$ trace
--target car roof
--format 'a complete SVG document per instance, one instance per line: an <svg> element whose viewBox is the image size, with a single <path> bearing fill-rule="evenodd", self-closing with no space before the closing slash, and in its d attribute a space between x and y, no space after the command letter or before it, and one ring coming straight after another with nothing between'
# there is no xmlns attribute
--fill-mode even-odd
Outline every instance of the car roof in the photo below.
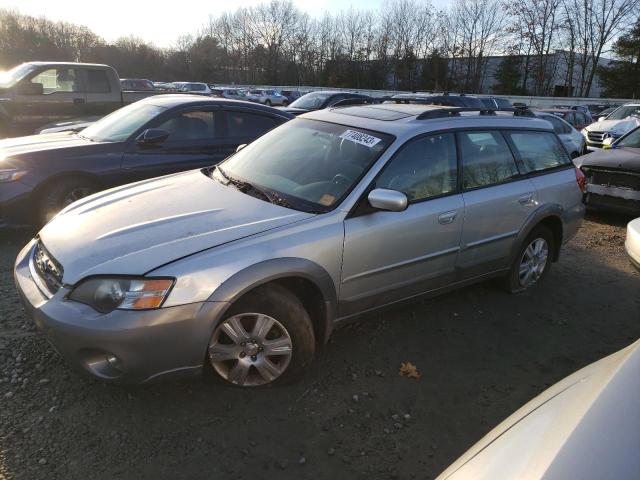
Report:
<svg viewBox="0 0 640 480"><path fill-rule="evenodd" d="M455 107L412 104L376 104L374 105L359 105L343 107L335 107L306 113L298 117L304 119L313 119L391 134L397 137L412 136L419 133L446 129L475 128L479 127L494 128L522 128L553 131L551 124L539 118L504 114L488 115L479 114L480 110L471 112Z"/></svg>
<svg viewBox="0 0 640 480"><path fill-rule="evenodd" d="M240 107L277 115L287 118L294 118L294 116L284 111L252 102L248 102L240 100L221 98L206 97L197 95L183 94L161 94L148 97L137 103L144 103L169 109L181 106L192 105L206 105L231 106Z"/></svg>
<svg viewBox="0 0 640 480"><path fill-rule="evenodd" d="M52 62L36 61L27 62L27 64L38 66L58 66L71 67L69 68L76 67L81 67L102 68L113 69L113 67L105 64L89 63L67 62Z"/></svg>

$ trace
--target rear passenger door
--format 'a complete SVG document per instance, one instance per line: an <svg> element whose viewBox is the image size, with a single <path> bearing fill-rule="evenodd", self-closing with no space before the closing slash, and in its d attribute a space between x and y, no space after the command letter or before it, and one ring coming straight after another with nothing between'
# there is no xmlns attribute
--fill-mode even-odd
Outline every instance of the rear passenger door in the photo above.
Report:
<svg viewBox="0 0 640 480"><path fill-rule="evenodd" d="M408 198L408 208L402 212L374 211L365 199L344 223L345 233L342 275L340 291L340 315L347 315L413 296L445 285L455 279L455 269L462 227L464 208L462 198L457 188L457 163L454 133L443 133L414 139L405 144L387 164L371 187L403 192Z"/></svg>
<svg viewBox="0 0 640 480"><path fill-rule="evenodd" d="M463 279L470 278L507 267L516 237L528 217L535 208L537 200L537 192L531 180L522 175L506 139L501 131L496 130L476 131L458 131L457 136L460 154L462 173L462 188L465 207L461 247L458 257L458 266Z"/></svg>

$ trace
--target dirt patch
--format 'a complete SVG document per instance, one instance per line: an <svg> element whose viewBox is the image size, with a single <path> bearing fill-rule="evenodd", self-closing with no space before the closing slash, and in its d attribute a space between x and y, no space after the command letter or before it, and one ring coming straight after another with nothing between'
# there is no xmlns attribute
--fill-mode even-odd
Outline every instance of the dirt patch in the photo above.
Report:
<svg viewBox="0 0 640 480"><path fill-rule="evenodd" d="M593 216L565 249L543 284L521 295L507 295L490 282L470 287L438 298L372 315L336 332L302 382L289 387L249 391L211 386L201 381L153 385L133 388L108 385L79 376L69 370L24 314L13 285L12 266L16 254L29 237L26 233L0 232L0 432L0 479L42 479L275 478L282 479L433 478L483 435L529 399L568 374L631 343L640 336L640 276L630 265L623 250L625 218ZM401 364L411 362L420 378L399 376Z"/></svg>

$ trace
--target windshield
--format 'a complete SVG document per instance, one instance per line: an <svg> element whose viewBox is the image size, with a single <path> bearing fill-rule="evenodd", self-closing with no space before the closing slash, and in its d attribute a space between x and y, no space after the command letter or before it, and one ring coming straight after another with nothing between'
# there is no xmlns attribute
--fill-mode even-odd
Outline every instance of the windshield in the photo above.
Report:
<svg viewBox="0 0 640 480"><path fill-rule="evenodd" d="M131 135L166 109L154 105L134 103L120 109L101 119L82 131L81 136L97 142L118 142L127 140Z"/></svg>
<svg viewBox="0 0 640 480"><path fill-rule="evenodd" d="M8 88L14 85L36 68L33 64L25 63L17 66L10 70L6 72L0 72L0 88Z"/></svg>
<svg viewBox="0 0 640 480"><path fill-rule="evenodd" d="M393 140L391 136L361 129L354 129L340 125L304 119L297 119L284 124L253 142L220 165L223 174L233 180L249 183L257 188L272 192L278 197L284 198L292 208L313 212L325 212L337 205L355 185L363 174Z"/></svg>
<svg viewBox="0 0 640 480"><path fill-rule="evenodd" d="M640 106L621 106L607 117L607 120L621 120L626 118L630 116L640 116Z"/></svg>
<svg viewBox="0 0 640 480"><path fill-rule="evenodd" d="M327 100L332 94L331 93L313 92L314 93L309 93L299 98L290 104L290 107L304 109L309 110L313 110L322 108L324 104Z"/></svg>
<svg viewBox="0 0 640 480"><path fill-rule="evenodd" d="M625 147L640 148L640 128L637 128L631 132L623 138L617 142L617 146L621 147Z"/></svg>

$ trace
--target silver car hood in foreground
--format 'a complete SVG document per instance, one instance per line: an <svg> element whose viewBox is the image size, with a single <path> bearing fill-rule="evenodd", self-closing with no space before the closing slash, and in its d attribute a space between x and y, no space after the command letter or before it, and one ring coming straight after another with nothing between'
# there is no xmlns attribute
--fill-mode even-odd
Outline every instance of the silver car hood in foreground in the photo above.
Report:
<svg viewBox="0 0 640 480"><path fill-rule="evenodd" d="M146 181L98 193L70 205L43 228L39 235L44 245L64 269L63 283L73 284L87 276L96 274L141 275L159 266L203 250L305 219L314 215L277 206L242 193L232 187L226 187L197 170Z"/></svg>
<svg viewBox="0 0 640 480"><path fill-rule="evenodd" d="M630 346L575 373L556 384L531 401L494 429L439 476L437 480L542 479L623 479L640 478L640 340Z"/></svg>

